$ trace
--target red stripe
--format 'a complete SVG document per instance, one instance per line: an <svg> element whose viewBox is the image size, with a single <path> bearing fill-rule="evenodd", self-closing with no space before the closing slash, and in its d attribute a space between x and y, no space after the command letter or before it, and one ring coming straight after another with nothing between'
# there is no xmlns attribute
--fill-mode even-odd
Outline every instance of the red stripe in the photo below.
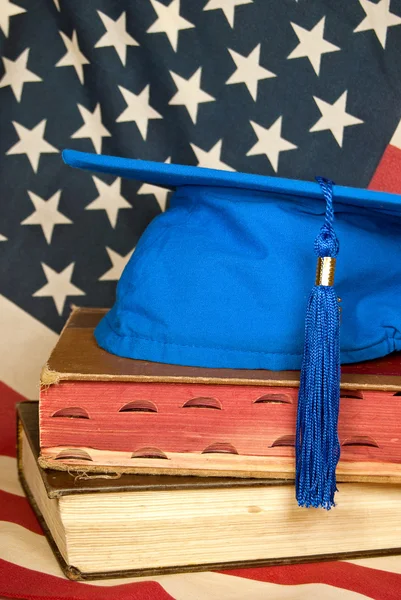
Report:
<svg viewBox="0 0 401 600"><path fill-rule="evenodd" d="M14 523L20 525L29 530L35 533L44 535L39 523L32 509L29 504L28 500L24 497L17 496L0 490L0 520Z"/></svg>
<svg viewBox="0 0 401 600"><path fill-rule="evenodd" d="M375 173L369 185L370 190L371 189L401 194L401 149L389 145L386 149L383 155Z"/></svg>
<svg viewBox="0 0 401 600"><path fill-rule="evenodd" d="M0 381L0 425L1 429L0 440L0 454L13 457L16 457L16 437L15 433L16 429L16 414L15 407L16 403L23 401L25 398Z"/></svg>
<svg viewBox="0 0 401 600"><path fill-rule="evenodd" d="M264 568L243 569L229 570L219 572L248 579L285 585L295 585L313 583L325 584L363 594L375 600L400 600L401 594L401 575L393 573L342 562L329 562L325 563L312 563L300 565L292 565Z"/></svg>
<svg viewBox="0 0 401 600"><path fill-rule="evenodd" d="M71 581L20 567L0 559L0 595L12 598L22 598L26 600L175 600L164 589L160 584L151 581L125 584L109 587L103 587Z"/></svg>

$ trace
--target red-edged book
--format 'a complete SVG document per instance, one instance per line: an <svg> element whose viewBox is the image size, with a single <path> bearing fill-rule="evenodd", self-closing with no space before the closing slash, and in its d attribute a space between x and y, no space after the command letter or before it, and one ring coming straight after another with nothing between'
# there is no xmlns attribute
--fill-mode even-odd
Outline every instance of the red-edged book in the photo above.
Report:
<svg viewBox="0 0 401 600"><path fill-rule="evenodd" d="M41 375L40 406L40 465L46 468L109 472L121 471L137 473L251 477L293 479L295 423L299 375L296 371L237 370L184 367L122 358L108 353L98 347L92 332L106 310L80 308L73 311ZM341 458L337 471L338 481L401 482L401 352L382 359L343 367L339 427Z"/></svg>

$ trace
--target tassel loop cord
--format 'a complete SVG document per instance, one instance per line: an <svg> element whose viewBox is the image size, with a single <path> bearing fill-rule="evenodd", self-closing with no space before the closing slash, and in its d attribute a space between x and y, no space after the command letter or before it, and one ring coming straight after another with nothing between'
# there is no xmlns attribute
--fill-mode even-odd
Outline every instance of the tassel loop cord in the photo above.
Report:
<svg viewBox="0 0 401 600"><path fill-rule="evenodd" d="M339 242L333 227L334 218L333 199L333 188L334 182L331 181L322 177L317 177L316 179L320 186L326 202L325 220L320 232L315 241L315 252L320 258L329 257L336 258L339 252Z"/></svg>

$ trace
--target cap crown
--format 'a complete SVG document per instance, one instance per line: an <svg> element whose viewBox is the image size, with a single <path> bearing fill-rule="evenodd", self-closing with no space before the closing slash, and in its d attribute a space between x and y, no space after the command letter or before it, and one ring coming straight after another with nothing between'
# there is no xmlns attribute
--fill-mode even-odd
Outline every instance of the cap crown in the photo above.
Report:
<svg viewBox="0 0 401 600"><path fill-rule="evenodd" d="M194 366L283 370L300 368L303 354L305 310L310 290L314 283L316 260L313 245L324 219L325 205L319 186L313 183L103 156L68 151L62 156L72 166L110 173L175 188L168 210L153 220L141 238L118 284L116 303L94 332L98 343L111 353L132 358ZM336 289L342 300L341 362L355 362L375 358L401 349L401 200L398 195L334 186L335 229L341 245L336 272Z"/></svg>

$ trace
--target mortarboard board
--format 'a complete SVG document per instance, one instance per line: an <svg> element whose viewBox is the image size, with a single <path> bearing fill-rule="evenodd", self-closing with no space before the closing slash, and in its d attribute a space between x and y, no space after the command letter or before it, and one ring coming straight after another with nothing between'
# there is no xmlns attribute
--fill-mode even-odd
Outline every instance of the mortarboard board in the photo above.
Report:
<svg viewBox="0 0 401 600"><path fill-rule="evenodd" d="M335 469L339 456L337 433L340 364L369 360L401 349L401 196L340 186L334 186L335 234L333 226L333 187L331 181L320 179L317 183L98 155L67 150L62 154L65 162L74 167L112 174L174 189L168 210L153 220L142 236L118 283L115 305L97 327L95 334L98 344L111 353L131 358L191 366L281 370L302 368L298 409L297 438L297 495L299 504L332 506L335 488ZM334 265L339 246L337 236L341 245L341 255L335 273L335 292L333 285ZM337 296L342 300L341 340L339 336L339 308ZM313 288L317 253L319 257L317 283Z"/></svg>

